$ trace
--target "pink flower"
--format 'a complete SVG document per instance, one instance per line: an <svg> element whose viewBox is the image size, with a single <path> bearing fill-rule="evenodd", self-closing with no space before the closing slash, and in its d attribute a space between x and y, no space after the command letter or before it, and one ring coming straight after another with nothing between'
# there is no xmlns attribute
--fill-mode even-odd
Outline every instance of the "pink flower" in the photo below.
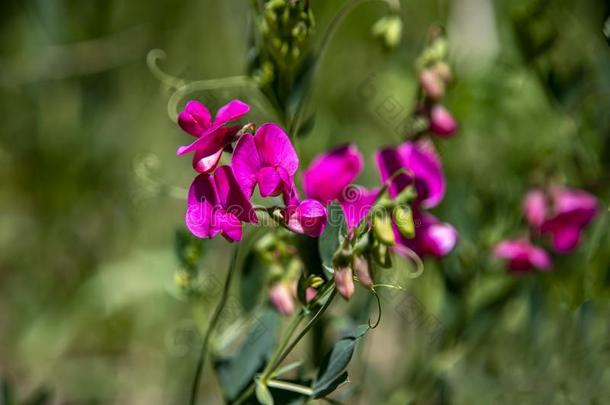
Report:
<svg viewBox="0 0 610 405"><path fill-rule="evenodd" d="M394 227L394 232L398 243L412 250L420 256L425 256L442 257L453 251L458 239L458 234L455 228L451 224L441 222L432 215L424 212L414 212L415 236L413 239L408 239L402 236L396 227ZM400 254L400 248L396 250Z"/></svg>
<svg viewBox="0 0 610 405"><path fill-rule="evenodd" d="M194 151L193 167L197 172L204 173L212 171L219 162L223 149L232 142L240 126L225 126L226 124L243 116L248 112L250 107L239 100L233 100L219 109L213 122L207 108L202 104L196 101L189 101L178 117L178 125L186 132L198 138L191 144L179 147L176 155L183 155Z"/></svg>
<svg viewBox="0 0 610 405"><path fill-rule="evenodd" d="M338 201L343 209L347 225L350 231L354 229L370 210L377 196L378 189L368 190L363 187L351 184L362 171L363 157L354 144L348 144L316 156L310 165L303 173L303 184L306 195L326 205L333 201Z"/></svg>
<svg viewBox="0 0 610 405"><path fill-rule="evenodd" d="M444 137L448 137L454 134L457 129L457 124L455 120L451 114L446 108L439 104L435 104L430 111L430 131L440 136Z"/></svg>
<svg viewBox="0 0 610 405"><path fill-rule="evenodd" d="M445 181L440 160L431 142L424 141L414 142L408 141L395 148L386 148L377 152L376 159L382 183L386 181L401 169L405 168L406 172L396 176L390 185L389 194L393 199L410 184L414 184L417 192L417 196L414 205L420 205L425 208L431 208L439 204L445 194Z"/></svg>
<svg viewBox="0 0 610 405"><path fill-rule="evenodd" d="M353 278L353 273L351 267L342 267L335 269L334 276L335 284L338 292L344 299L349 300L353 294L355 289Z"/></svg>
<svg viewBox="0 0 610 405"><path fill-rule="evenodd" d="M305 193L309 198L315 199L326 205L335 200L342 200L346 189L355 179L361 172L363 164L363 159L361 154L358 150L355 145L350 144L333 149L326 153L317 156L303 173L303 185Z"/></svg>
<svg viewBox="0 0 610 405"><path fill-rule="evenodd" d="M230 167L225 165L218 167L213 176L205 173L198 175L190 186L187 202L186 223L189 230L196 236L200 238L213 238L219 233L230 242L242 240L242 222L253 223L259 223L249 199L244 194L237 182Z"/></svg>
<svg viewBox="0 0 610 405"><path fill-rule="evenodd" d="M270 302L274 305L278 312L285 316L289 316L293 314L295 309L295 298L291 290L291 287L286 283L278 282L271 287L269 291L269 296Z"/></svg>
<svg viewBox="0 0 610 405"><path fill-rule="evenodd" d="M509 270L520 272L532 270L534 268L541 270L548 270L551 266L552 262L550 257L546 251L536 246L525 240L510 240L499 243L494 249L494 253L496 257L507 260L507 266Z"/></svg>
<svg viewBox="0 0 610 405"><path fill-rule="evenodd" d="M286 226L294 232L307 235L313 237L319 237L324 231L327 221L327 212L324 206L316 200L306 199L295 204L291 204L283 211L283 215L286 221Z"/></svg>
<svg viewBox="0 0 610 405"><path fill-rule="evenodd" d="M568 253L578 246L583 230L595 218L598 208L597 199L592 195L582 190L563 187L554 187L549 190L549 196L544 191L537 189L528 192L524 201L524 212L527 220L535 229L542 233L547 233L551 235L552 243L555 250L560 253Z"/></svg>
<svg viewBox="0 0 610 405"><path fill-rule="evenodd" d="M232 159L232 164L237 180L247 196L251 196L257 183L262 197L284 195L288 201L294 192L293 177L298 168L299 159L286 133L277 125L273 123L267 123L260 126L254 135L246 134L241 137L235 148Z"/></svg>

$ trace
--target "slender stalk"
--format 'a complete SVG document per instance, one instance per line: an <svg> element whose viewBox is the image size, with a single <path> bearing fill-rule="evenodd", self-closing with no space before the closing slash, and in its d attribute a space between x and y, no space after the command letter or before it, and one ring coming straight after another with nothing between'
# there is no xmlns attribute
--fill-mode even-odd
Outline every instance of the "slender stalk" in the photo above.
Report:
<svg viewBox="0 0 610 405"><path fill-rule="evenodd" d="M199 382L205 363L210 336L217 325L228 298L231 283L237 264L237 258L239 249L239 245L237 243L234 248L232 257L229 266L220 300L216 307L208 326L208 328L204 336L194 376L191 387L191 392L189 402L190 405L194 405L196 402L199 386Z"/></svg>

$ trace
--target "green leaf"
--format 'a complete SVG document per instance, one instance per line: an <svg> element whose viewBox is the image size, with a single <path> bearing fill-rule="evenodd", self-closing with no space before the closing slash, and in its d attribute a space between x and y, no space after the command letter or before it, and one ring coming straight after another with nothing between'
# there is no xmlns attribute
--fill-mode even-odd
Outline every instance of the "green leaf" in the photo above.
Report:
<svg viewBox="0 0 610 405"><path fill-rule="evenodd" d="M257 400L263 405L274 405L274 400L272 395L268 388L260 379L256 379L256 387L255 391Z"/></svg>
<svg viewBox="0 0 610 405"><path fill-rule="evenodd" d="M328 223L323 233L319 239L319 251L323 267L326 271L329 279L334 271L332 262L334 254L338 249L344 237L343 233L347 228L343 212L341 206L335 202L328 206Z"/></svg>
<svg viewBox="0 0 610 405"><path fill-rule="evenodd" d="M313 391L312 398L318 398L323 397L331 393L339 386L347 381L347 374L346 369L352 357L357 342L369 329L368 325L359 325L354 332L344 337L337 341L322 363L319 370L318 375L312 387Z"/></svg>
<svg viewBox="0 0 610 405"><path fill-rule="evenodd" d="M5 378L1 378L0 381L0 404L12 405L14 403L13 399L12 390L9 382Z"/></svg>
<svg viewBox="0 0 610 405"><path fill-rule="evenodd" d="M230 402L236 399L239 395L250 383L254 378L257 373L261 371L276 344L277 332L281 318L277 311L267 307L260 315L236 355L229 358L219 359L214 362L214 366L223 392L226 399Z"/></svg>
<svg viewBox="0 0 610 405"><path fill-rule="evenodd" d="M265 285L268 272L266 264L261 259L257 253L251 250L247 255L244 260L240 282L240 302L245 312L248 313L254 308L255 308L260 301L261 293L265 290L260 287Z"/></svg>

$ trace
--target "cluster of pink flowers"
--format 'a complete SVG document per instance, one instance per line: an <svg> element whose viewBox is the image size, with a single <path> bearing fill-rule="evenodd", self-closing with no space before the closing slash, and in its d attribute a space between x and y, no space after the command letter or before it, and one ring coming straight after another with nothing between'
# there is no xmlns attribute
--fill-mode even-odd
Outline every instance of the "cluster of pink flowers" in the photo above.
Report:
<svg viewBox="0 0 610 405"><path fill-rule="evenodd" d="M524 215L531 229L532 236L538 238L550 236L552 248L558 253L566 254L574 250L579 244L583 230L592 222L598 212L598 202L594 196L585 191L561 186L553 186L547 189L533 189L526 194L523 204ZM546 250L533 244L529 239L524 238L520 239L503 241L495 247L494 252L498 258L505 259L509 270L520 272L536 269L544 271L550 269L552 265L552 258Z"/></svg>
<svg viewBox="0 0 610 405"><path fill-rule="evenodd" d="M213 122L207 107L196 101L189 101L178 117L178 122L182 130L198 138L190 144L178 148L177 155L193 153L193 167L199 174L190 186L187 202L186 225L195 236L202 238L213 238L219 233L230 242L242 240L242 223L259 223L250 199L257 184L262 197L282 196L285 204L280 211L280 218L288 229L314 237L318 236L323 232L327 218L326 207L314 200L300 200L294 182L294 177L299 165L299 160L287 134L275 123L262 124L253 135L243 130L249 127L226 125L244 116L249 112L249 106L238 100L234 100L219 109ZM225 149L231 149L233 142L237 142L229 165L217 166Z"/></svg>

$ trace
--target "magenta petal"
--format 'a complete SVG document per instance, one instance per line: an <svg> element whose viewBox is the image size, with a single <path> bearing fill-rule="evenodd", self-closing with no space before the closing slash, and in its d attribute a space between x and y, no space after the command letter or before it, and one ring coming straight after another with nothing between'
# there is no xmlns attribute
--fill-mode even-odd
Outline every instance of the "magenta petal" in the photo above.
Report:
<svg viewBox="0 0 610 405"><path fill-rule="evenodd" d="M541 270L545 270L551 267L551 259L547 252L525 240L510 240L499 243L494 249L494 255L499 258L506 260L508 269L514 271L528 271L534 268Z"/></svg>
<svg viewBox="0 0 610 405"><path fill-rule="evenodd" d="M197 101L192 100L187 103L183 111L178 114L178 124L184 131L194 136L197 136L211 126L211 120L210 113L206 107L201 103Z"/></svg>
<svg viewBox="0 0 610 405"><path fill-rule="evenodd" d="M580 241L581 231L579 227L573 226L567 226L565 227L558 228L552 231L552 241L553 247L557 252L562 253L568 253L577 247Z"/></svg>
<svg viewBox="0 0 610 405"><path fill-rule="evenodd" d="M224 165L217 168L214 174L214 178L219 202L227 213L234 215L238 219L244 222L254 223L258 223L257 217L252 205L249 200L244 194L240 186L235 178L231 166Z"/></svg>
<svg viewBox="0 0 610 405"><path fill-rule="evenodd" d="M240 220L234 215L230 213L226 213L218 217L218 225L221 231L222 236L230 242L239 241L242 239L242 225Z"/></svg>
<svg viewBox="0 0 610 405"><path fill-rule="evenodd" d="M296 152L289 138L282 128L275 124L271 123L265 123L258 128L254 137L260 161L261 166L278 167L284 168L290 176L294 175L298 168L299 162Z"/></svg>
<svg viewBox="0 0 610 405"><path fill-rule="evenodd" d="M398 149L406 168L411 171L415 179L415 186L417 193L417 197L416 202L421 202L422 207L427 208L431 208L437 206L443 199L445 192L445 180L441 162L431 142L404 142Z"/></svg>
<svg viewBox="0 0 610 405"><path fill-rule="evenodd" d="M240 118L248 113L250 108L249 105L239 100L235 99L220 108L217 112L214 122L214 126L221 126L233 120Z"/></svg>
<svg viewBox="0 0 610 405"><path fill-rule="evenodd" d="M193 167L197 172L202 173L208 173L214 170L221 158L223 150L222 149L213 154L208 156L204 156L200 151L195 151L193 158Z"/></svg>
<svg viewBox="0 0 610 405"><path fill-rule="evenodd" d="M183 155L195 151L199 151L204 157L215 153L219 150L222 150L227 144L231 143L236 133L239 129L239 127L235 126L220 128L213 126L205 131L194 141L188 145L180 146L177 151L177 155Z"/></svg>
<svg viewBox="0 0 610 405"><path fill-rule="evenodd" d="M384 183L391 177L401 170L406 169L405 164L401 155L396 148L388 148L377 151L375 157L380 176L381 182ZM390 197L394 198L405 188L413 182L408 170L406 172L396 175L389 187L389 193Z"/></svg>
<svg viewBox="0 0 610 405"><path fill-rule="evenodd" d="M285 212L286 220L286 224L288 228L295 232L307 235L313 237L319 237L324 231L327 221L327 212L325 208L319 201L308 199L299 203L298 207L288 207Z"/></svg>
<svg viewBox="0 0 610 405"><path fill-rule="evenodd" d="M350 186L345 193L345 198L340 203L343 210L347 226L349 231L352 231L369 212L371 209L377 197L379 189L367 190L366 188L359 186Z"/></svg>
<svg viewBox="0 0 610 405"><path fill-rule="evenodd" d="M528 192L525 197L523 204L523 208L524 214L528 222L535 228L539 228L544 221L547 214L547 200L544 192L538 189L535 189Z"/></svg>
<svg viewBox="0 0 610 405"><path fill-rule="evenodd" d="M394 231L398 242L412 250L420 256L424 256L443 257L450 253L456 245L458 238L457 230L450 224L441 222L431 214L416 211L414 214L415 232L415 239L405 239L395 227ZM400 254L400 249L396 251Z"/></svg>
<svg viewBox="0 0 610 405"><path fill-rule="evenodd" d="M589 193L582 190L565 188L560 188L552 190L555 207L556 218L562 222L581 227L588 225L593 220L597 213L598 207L597 199Z"/></svg>
<svg viewBox="0 0 610 405"><path fill-rule="evenodd" d="M341 200L346 187L353 182L360 173L363 165L363 157L354 144L350 144L332 150L326 153L317 156L303 173L303 186L306 195L323 203L327 204L333 200Z"/></svg>
<svg viewBox="0 0 610 405"><path fill-rule="evenodd" d="M264 167L259 171L258 176L258 180L259 190L262 197L276 196L280 194L282 190L282 180L277 170L271 167Z"/></svg>
<svg viewBox="0 0 610 405"><path fill-rule="evenodd" d="M451 136L455 132L457 128L457 124L455 120L448 110L441 105L436 105L431 108L430 115L430 130L436 134L442 136L446 137Z"/></svg>
<svg viewBox="0 0 610 405"><path fill-rule="evenodd" d="M246 134L241 137L236 146L232 158L232 165L236 180L240 185L245 195L251 197L258 179L258 173L261 168L261 165L253 135Z"/></svg>
<svg viewBox="0 0 610 405"><path fill-rule="evenodd" d="M219 231L216 225L216 218L218 211L218 205L215 185L210 176L206 174L201 174L195 178L190 187L187 200L187 210L185 220L187 228L196 236L200 238L213 238Z"/></svg>

